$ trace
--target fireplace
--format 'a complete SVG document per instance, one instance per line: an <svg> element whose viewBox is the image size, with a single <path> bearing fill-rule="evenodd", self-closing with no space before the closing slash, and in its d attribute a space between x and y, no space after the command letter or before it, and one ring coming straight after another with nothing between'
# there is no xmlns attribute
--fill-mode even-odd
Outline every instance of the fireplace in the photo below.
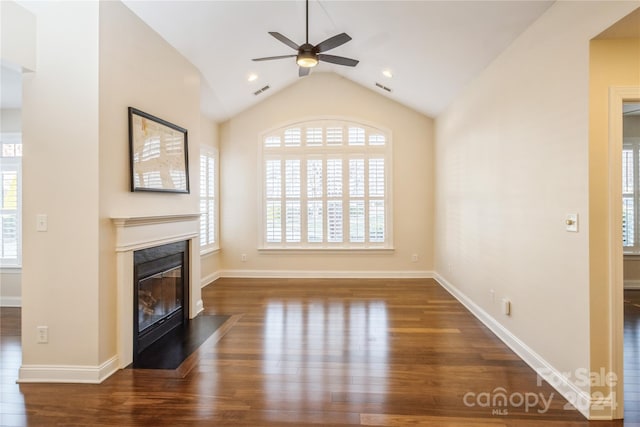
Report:
<svg viewBox="0 0 640 427"><path fill-rule="evenodd" d="M188 287L184 285L188 282L188 275L189 253L187 240L134 251L134 316L133 353L134 366L138 355L150 345L172 330L188 321Z"/></svg>
<svg viewBox="0 0 640 427"><path fill-rule="evenodd" d="M200 213L171 215L112 217L115 230L115 246L117 266L117 327L118 367L122 369L131 366L138 351L133 348L140 331L147 331L147 323L156 324L160 319L142 323L142 328L138 324L138 297L137 293L138 283L134 257L144 250L158 248L168 244L178 243L183 245L185 254L182 263L182 317L191 319L203 310L200 286L200 257L187 255L199 253L199 237ZM144 266L148 274L141 278L154 276L166 272L164 279L171 282L177 272L171 270L178 266L169 264L169 268L151 268L153 264ZM151 259L152 250L144 256L142 264ZM176 312L170 305L162 309L166 312Z"/></svg>

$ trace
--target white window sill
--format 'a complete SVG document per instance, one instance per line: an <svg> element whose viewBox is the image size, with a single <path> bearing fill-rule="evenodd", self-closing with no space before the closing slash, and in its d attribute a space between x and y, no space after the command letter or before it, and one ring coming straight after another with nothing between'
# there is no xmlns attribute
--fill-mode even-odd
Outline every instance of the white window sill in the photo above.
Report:
<svg viewBox="0 0 640 427"><path fill-rule="evenodd" d="M21 274L22 269L21 266L0 266L0 274Z"/></svg>
<svg viewBox="0 0 640 427"><path fill-rule="evenodd" d="M395 252L395 248L373 247L351 247L353 248L345 247L320 247L316 248L310 247L264 247L258 248L258 252L263 253L289 253L306 254L310 253L339 254L352 253L356 254L385 253L391 253Z"/></svg>

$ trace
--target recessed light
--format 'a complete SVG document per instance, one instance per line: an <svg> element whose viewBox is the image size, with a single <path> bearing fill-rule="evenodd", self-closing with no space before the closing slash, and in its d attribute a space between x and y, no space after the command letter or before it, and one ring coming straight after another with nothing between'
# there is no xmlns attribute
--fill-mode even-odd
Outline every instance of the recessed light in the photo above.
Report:
<svg viewBox="0 0 640 427"><path fill-rule="evenodd" d="M249 75L247 79L250 82L252 82L258 79L258 75L254 73L253 73Z"/></svg>
<svg viewBox="0 0 640 427"><path fill-rule="evenodd" d="M391 71L392 70L386 69L382 71L382 73L383 75L388 78L392 78L393 76L393 75Z"/></svg>

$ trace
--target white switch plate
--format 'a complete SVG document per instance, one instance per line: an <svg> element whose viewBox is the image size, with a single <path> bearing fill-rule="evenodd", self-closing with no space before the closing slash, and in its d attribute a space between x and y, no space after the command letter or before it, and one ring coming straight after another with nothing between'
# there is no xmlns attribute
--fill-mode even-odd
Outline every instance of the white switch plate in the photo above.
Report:
<svg viewBox="0 0 640 427"><path fill-rule="evenodd" d="M576 213L571 213L566 215L565 223L566 231L571 232L578 232L578 214Z"/></svg>
<svg viewBox="0 0 640 427"><path fill-rule="evenodd" d="M36 230L40 232L46 232L48 228L48 219L46 214L38 214L36 218L36 222L37 222L36 226Z"/></svg>
<svg viewBox="0 0 640 427"><path fill-rule="evenodd" d="M37 343L41 343L44 344L48 343L48 326L37 326L37 335L38 333L37 339Z"/></svg>

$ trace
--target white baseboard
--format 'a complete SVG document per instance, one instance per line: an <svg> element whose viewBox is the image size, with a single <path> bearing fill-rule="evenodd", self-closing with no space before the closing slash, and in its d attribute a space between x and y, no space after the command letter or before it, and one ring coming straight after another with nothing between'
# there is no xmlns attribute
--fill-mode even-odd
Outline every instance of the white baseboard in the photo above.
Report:
<svg viewBox="0 0 640 427"><path fill-rule="evenodd" d="M435 274L431 271L323 271L279 270L223 270L219 272L219 277L238 278L375 278L433 278Z"/></svg>
<svg viewBox="0 0 640 427"><path fill-rule="evenodd" d="M21 301L21 297L1 296L0 297L0 307L21 307L22 305Z"/></svg>
<svg viewBox="0 0 640 427"><path fill-rule="evenodd" d="M565 377L561 372L556 369L541 356L523 342L462 292L437 273L435 273L434 279L462 304L525 362L542 378L558 391L561 395L575 406L586 418L590 417L591 408L594 404L589 393L579 388ZM600 400L599 404L606 403Z"/></svg>
<svg viewBox="0 0 640 427"><path fill-rule="evenodd" d="M624 280L624 289L630 289L634 290L636 289L640 290L640 280Z"/></svg>
<svg viewBox="0 0 640 427"><path fill-rule="evenodd" d="M214 281L221 277L220 272L218 271L201 278L201 288L206 286L210 284Z"/></svg>
<svg viewBox="0 0 640 427"><path fill-rule="evenodd" d="M119 361L117 356L114 356L99 366L48 365L22 365L19 370L18 383L89 383L96 384L100 383L117 371L119 368Z"/></svg>
<svg viewBox="0 0 640 427"><path fill-rule="evenodd" d="M201 299L199 299L196 304L196 315L200 314L204 309L203 300Z"/></svg>

